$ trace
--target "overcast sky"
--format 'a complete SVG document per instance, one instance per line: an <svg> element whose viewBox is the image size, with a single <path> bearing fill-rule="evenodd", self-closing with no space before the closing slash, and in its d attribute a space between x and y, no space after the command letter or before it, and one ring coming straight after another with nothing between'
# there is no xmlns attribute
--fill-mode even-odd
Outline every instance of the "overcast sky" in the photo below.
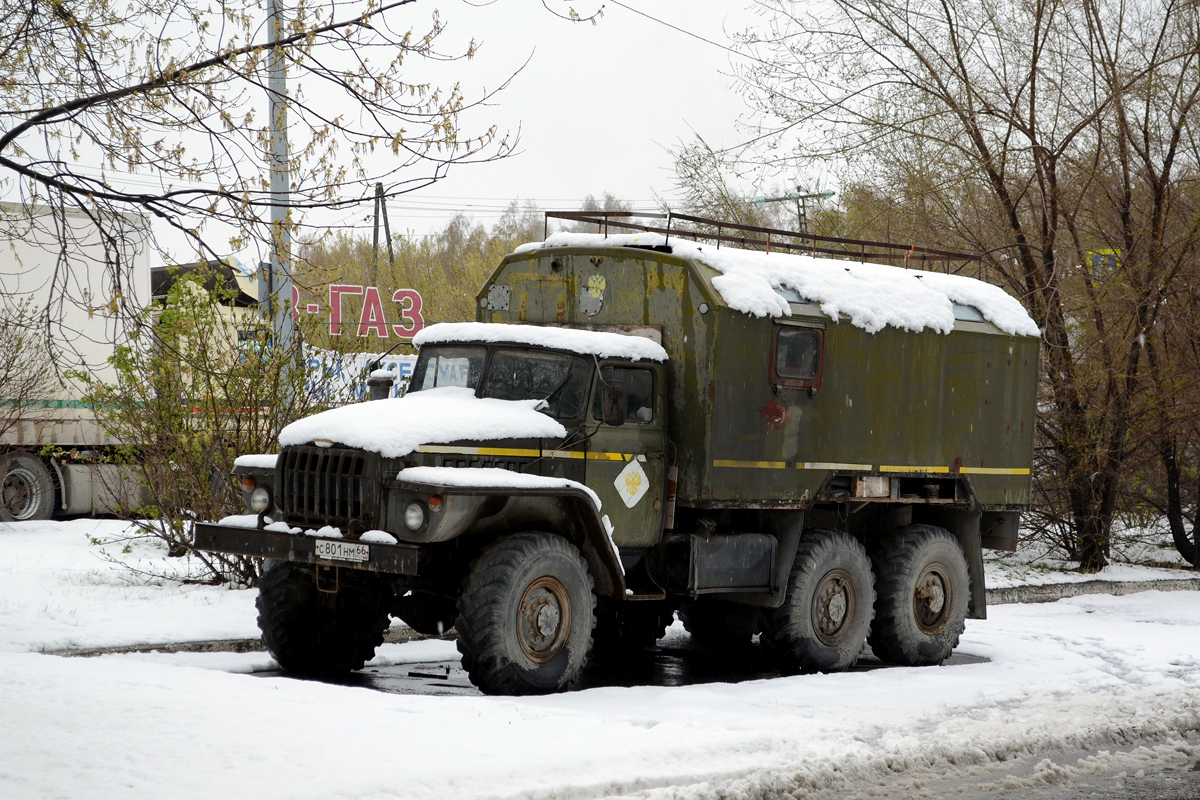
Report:
<svg viewBox="0 0 1200 800"><path fill-rule="evenodd" d="M654 206L654 197L673 198L673 161L667 149L698 132L714 147L741 141L733 123L746 109L731 77L731 54L718 45L730 45L729 36L759 20L741 1L701 0L605 0L603 16L596 25L568 23L549 14L539 0L500 0L485 4L450 0L439 5L420 3L401 12L424 20L435 6L447 24L446 49L474 37L482 46L476 59L453 69L466 95L493 88L530 60L484 115L505 130L520 130L519 154L500 162L454 168L448 178L432 187L389 202L391 230L410 230L420 235L439 228L460 209L489 225L511 199L533 200L543 209L577 209L583 197L610 192L645 210ZM601 2L546 0L551 8L565 12L571 5L582 15L597 9ZM343 218L369 231L369 206Z"/></svg>

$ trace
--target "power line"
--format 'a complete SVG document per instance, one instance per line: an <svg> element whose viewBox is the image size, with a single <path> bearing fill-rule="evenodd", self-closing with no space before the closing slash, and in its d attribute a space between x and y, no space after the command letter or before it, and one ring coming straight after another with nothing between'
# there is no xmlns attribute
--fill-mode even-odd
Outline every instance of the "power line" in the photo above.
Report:
<svg viewBox="0 0 1200 800"><path fill-rule="evenodd" d="M671 23L629 6L617 0L608 0L613 4L688 36L750 61L761 62L761 59L747 53L741 52L687 30Z"/></svg>

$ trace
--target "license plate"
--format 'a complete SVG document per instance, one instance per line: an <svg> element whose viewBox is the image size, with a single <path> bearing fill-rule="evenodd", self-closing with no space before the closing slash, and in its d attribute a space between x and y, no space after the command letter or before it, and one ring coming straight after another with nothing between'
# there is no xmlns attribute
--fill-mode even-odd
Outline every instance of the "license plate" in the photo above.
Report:
<svg viewBox="0 0 1200 800"><path fill-rule="evenodd" d="M332 560L336 560L356 562L365 562L369 560L369 546L365 544L339 541L318 539L315 543L315 554L317 558Z"/></svg>

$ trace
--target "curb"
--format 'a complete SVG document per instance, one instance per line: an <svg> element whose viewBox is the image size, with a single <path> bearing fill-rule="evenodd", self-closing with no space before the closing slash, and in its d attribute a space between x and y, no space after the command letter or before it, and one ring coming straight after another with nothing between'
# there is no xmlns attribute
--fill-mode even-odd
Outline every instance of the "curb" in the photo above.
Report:
<svg viewBox="0 0 1200 800"><path fill-rule="evenodd" d="M1104 581L1098 580L1042 585L1032 585L989 589L985 592L987 605L1022 603L1047 603L1070 597L1092 594L1107 594L1119 596L1147 591L1200 591L1200 577L1193 578L1146 581Z"/></svg>
<svg viewBox="0 0 1200 800"><path fill-rule="evenodd" d="M78 648L42 651L43 654L67 657L92 657L113 654L142 653L170 653L187 652L191 653L222 652L244 653L251 652L265 652L265 647L260 639L213 640L89 648ZM400 643L432 639L455 640L458 635L451 633L435 636L420 634L405 626L404 628L389 628L384 635L384 643Z"/></svg>

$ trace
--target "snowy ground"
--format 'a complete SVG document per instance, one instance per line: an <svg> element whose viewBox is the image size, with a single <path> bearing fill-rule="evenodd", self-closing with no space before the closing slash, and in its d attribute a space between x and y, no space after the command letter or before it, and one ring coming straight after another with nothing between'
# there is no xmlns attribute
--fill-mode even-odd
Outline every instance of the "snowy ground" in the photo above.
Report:
<svg viewBox="0 0 1200 800"><path fill-rule="evenodd" d="M255 637L253 593L170 582L135 586L88 541L120 534L118 522L0 524L0 798L182 798L218 796L266 798L583 798L632 795L649 798L768 797L881 793L880 781L929 797L930 778L955 769L975 792L998 786L997 765L1029 761L1021 780L1030 792L1055 786L1065 773L1102 776L1105 786L1126 790L1154 765L1191 765L1200 753L1200 592L1149 592L1123 597L1092 595L1044 605L991 607L988 621L970 621L959 651L989 659L986 663L664 688L601 688L536 699L390 695L352 687L247 675L273 667L265 654L197 653L66 658L37 651L143 643ZM453 659L453 643L430 641L383 647L381 664ZM162 555L139 545L118 557L146 565ZM1045 752L1079 754L1068 763L1041 761ZM1175 570L1153 570L1142 577L1186 577ZM1017 569L1012 562L991 562L988 570Z"/></svg>

